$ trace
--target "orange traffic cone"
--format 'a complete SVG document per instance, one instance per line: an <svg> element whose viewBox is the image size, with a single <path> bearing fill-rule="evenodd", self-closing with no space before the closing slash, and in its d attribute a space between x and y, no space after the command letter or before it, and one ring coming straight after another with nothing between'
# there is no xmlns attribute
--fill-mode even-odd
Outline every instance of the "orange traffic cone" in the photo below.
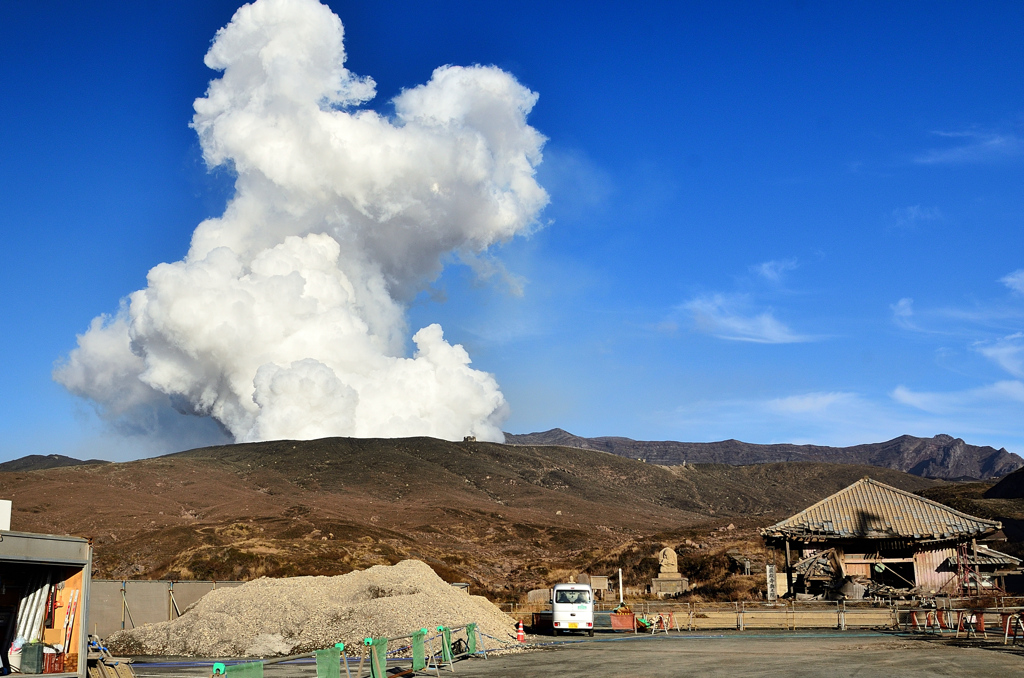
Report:
<svg viewBox="0 0 1024 678"><path fill-rule="evenodd" d="M522 620L520 619L518 623L517 636L517 641L521 643L525 643L525 638L524 625Z"/></svg>

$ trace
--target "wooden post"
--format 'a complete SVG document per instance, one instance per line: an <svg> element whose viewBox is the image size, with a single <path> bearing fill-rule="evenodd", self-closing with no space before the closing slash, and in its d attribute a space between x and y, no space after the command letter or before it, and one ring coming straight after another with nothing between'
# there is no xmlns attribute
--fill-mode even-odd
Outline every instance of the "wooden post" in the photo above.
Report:
<svg viewBox="0 0 1024 678"><path fill-rule="evenodd" d="M785 545L785 561L787 580L787 595L789 595L791 599L795 599L795 594L793 582L793 578L791 556L791 549L789 540L786 538Z"/></svg>
<svg viewBox="0 0 1024 678"><path fill-rule="evenodd" d="M980 572L978 562L978 555L977 542L976 538L972 538L972 546L974 562L974 574L976 585L976 594L979 599L981 595L980 580Z"/></svg>

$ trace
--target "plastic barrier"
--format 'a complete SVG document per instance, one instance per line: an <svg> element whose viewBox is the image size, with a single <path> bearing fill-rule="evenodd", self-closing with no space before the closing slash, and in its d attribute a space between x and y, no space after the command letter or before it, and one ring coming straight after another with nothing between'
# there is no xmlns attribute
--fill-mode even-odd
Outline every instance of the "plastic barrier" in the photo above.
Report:
<svg viewBox="0 0 1024 678"><path fill-rule="evenodd" d="M263 662L247 662L243 663L227 665L221 663L215 663L213 667L213 675L225 675L234 678L263 678L264 672L264 667Z"/></svg>
<svg viewBox="0 0 1024 678"><path fill-rule="evenodd" d="M635 614L620 614L612 613L610 616L612 630L631 630L635 633L637 632L636 623L636 618Z"/></svg>
<svg viewBox="0 0 1024 678"><path fill-rule="evenodd" d="M317 678L340 678L340 670L341 652L340 648L335 647L315 651Z"/></svg>
<svg viewBox="0 0 1024 678"><path fill-rule="evenodd" d="M429 669L436 671L445 663L454 673L454 660L462 657L482 655L487 658L484 636L477 623L469 623L464 626L454 627L437 626L438 635L430 638L427 629L423 628L408 635L391 638L378 637L364 639L363 644L369 651L360 658L356 675L364 677L363 668L365 661L369 658L370 677L375 678L387 678L388 644L400 640L411 640L410 644L397 648L394 652L412 651L411 663L413 672ZM315 658L318 678L340 678L342 663L348 678L352 676L348 661L344 654L344 643L337 643L335 647L261 661L232 664L217 662L213 664L212 675L242 678L263 678L264 666L309 657ZM457 652L453 643L453 633L465 631L465 652ZM440 653L434 653L432 639L440 638ZM409 657L402 657L400 661L409 662Z"/></svg>
<svg viewBox="0 0 1024 678"><path fill-rule="evenodd" d="M417 671L425 669L427 665L425 647L425 639L427 635L428 631L424 628L417 631L412 634L413 661L413 671Z"/></svg>
<svg viewBox="0 0 1024 678"><path fill-rule="evenodd" d="M388 638L379 637L377 638L366 638L363 643L369 647L370 667L370 673L372 678L384 678L385 674L387 659L387 648Z"/></svg>

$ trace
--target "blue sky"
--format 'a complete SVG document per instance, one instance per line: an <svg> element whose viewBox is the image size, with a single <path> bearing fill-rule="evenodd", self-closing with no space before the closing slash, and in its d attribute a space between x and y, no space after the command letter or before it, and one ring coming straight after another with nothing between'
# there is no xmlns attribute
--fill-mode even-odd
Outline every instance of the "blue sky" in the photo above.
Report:
<svg viewBox="0 0 1024 678"><path fill-rule="evenodd" d="M425 81L440 64L496 64L541 96L528 121L548 138L537 178L552 196L538 231L494 250L507 269L524 282L521 297L455 263L409 309L409 331L440 321L449 340L465 345L477 368L494 373L512 409L504 430L523 433L558 426L581 435L623 435L641 439L787 441L842 445L941 432L1024 454L1024 6L1007 3L650 3L641 8L579 3L329 3L345 25L349 70L375 78L378 95L368 106L385 113L393 96ZM211 39L241 2L0 3L0 214L4 329L0 459L45 452L121 459L154 451L111 437L90 406L52 381L51 372L95 316L116 311L119 299L143 286L150 267L184 257L195 225L222 212L233 182L225 170L208 172L189 120L214 73L202 64Z"/></svg>

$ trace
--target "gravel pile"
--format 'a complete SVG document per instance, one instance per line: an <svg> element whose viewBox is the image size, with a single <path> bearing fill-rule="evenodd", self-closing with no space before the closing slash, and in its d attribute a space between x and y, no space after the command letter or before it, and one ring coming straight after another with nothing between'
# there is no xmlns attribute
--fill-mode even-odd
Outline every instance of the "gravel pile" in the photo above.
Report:
<svg viewBox="0 0 1024 678"><path fill-rule="evenodd" d="M344 641L347 654L362 654L364 637L396 637L421 628L432 629L439 625L458 626L475 621L483 633L502 640L502 644L514 644L515 632L512 619L483 597L473 596L444 582L426 563L408 559L393 566L379 566L334 577L261 578L238 587L213 590L189 608L178 619L117 632L107 640L113 654L219 657L264 657L288 655L332 646ZM497 641L485 637L486 647L496 649Z"/></svg>

